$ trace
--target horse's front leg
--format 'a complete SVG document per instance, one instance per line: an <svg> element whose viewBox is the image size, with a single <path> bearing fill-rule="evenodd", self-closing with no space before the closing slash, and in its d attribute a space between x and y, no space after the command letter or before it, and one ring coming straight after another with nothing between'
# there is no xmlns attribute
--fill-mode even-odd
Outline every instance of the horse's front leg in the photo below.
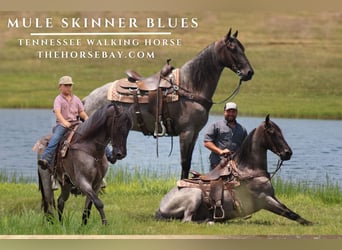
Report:
<svg viewBox="0 0 342 250"><path fill-rule="evenodd" d="M278 215L283 216L291 220L297 221L299 223L303 225L312 225L313 223L307 220L306 220L299 215L288 208L283 204L276 198L271 196L267 196L266 199L266 205L265 209Z"/></svg>
<svg viewBox="0 0 342 250"><path fill-rule="evenodd" d="M82 221L83 225L86 225L89 218L90 218L91 210L93 203L89 196L86 196L86 198L84 210L82 217ZM100 182L98 182L96 186L92 189L95 190L95 193L98 194L100 189L101 189L101 185L102 181ZM107 169L107 160L105 156L103 158L103 163L104 169Z"/></svg>
<svg viewBox="0 0 342 250"><path fill-rule="evenodd" d="M183 132L179 134L180 145L181 165L182 168L181 179L186 179L188 178L191 165L192 155L195 144L198 136L198 132L193 131L190 129L188 130Z"/></svg>
<svg viewBox="0 0 342 250"><path fill-rule="evenodd" d="M93 190L92 186L88 183L83 181L83 182L80 183L80 189L82 192L82 193L86 194L88 201L89 199L88 211L86 211L87 207L86 208L85 206L85 210L83 214L83 218L84 218L86 212L86 215L90 215L90 211L91 205L93 202L98 211L101 217L102 223L103 225L107 225L108 222L107 221L104 211L104 206L103 202L99 199L97 193ZM87 220L85 221L83 220L84 225L85 224L84 222L87 222ZM86 200L86 207L87 206L87 202Z"/></svg>
<svg viewBox="0 0 342 250"><path fill-rule="evenodd" d="M91 208L93 203L92 202L88 197L88 195L86 198L84 210L82 217L82 221L83 225L86 225L88 220L90 216Z"/></svg>

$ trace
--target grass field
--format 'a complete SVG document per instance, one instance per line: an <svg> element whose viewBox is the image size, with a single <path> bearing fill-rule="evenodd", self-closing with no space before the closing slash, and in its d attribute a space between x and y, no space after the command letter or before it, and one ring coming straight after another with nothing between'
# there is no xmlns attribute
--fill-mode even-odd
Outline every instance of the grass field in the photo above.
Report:
<svg viewBox="0 0 342 250"><path fill-rule="evenodd" d="M263 11L252 12L247 15L237 12L222 11L214 13L210 11L198 12L164 12L108 12L98 13L86 12L60 13L54 12L42 13L2 12L0 53L3 63L0 64L0 107L23 108L50 108L53 99L58 93L56 82L61 75L68 74L73 76L75 82L74 93L83 98L93 89L106 83L124 77L125 69L134 69L143 75L147 76L159 71L166 58L171 58L174 66L179 67L192 58L209 44L225 35L229 27L239 30L239 39L245 46L247 55L255 71L255 77L250 81L245 83L235 100L240 106L240 115L262 116L270 112L272 116L341 119L342 89L340 85L342 61L342 17L340 12L302 12ZM183 42L181 47L157 46L132 48L132 46L109 48L116 50L154 50L155 59L114 59L108 60L86 59L37 59L36 52L40 47L18 45L18 38L30 38L29 33L33 29L6 29L7 18L15 16L34 16L59 18L63 16L74 17L106 17L117 16L142 18L163 16L164 17L197 17L199 25L198 29L190 30L176 29L172 31L172 38L180 38ZM218 102L228 96L238 83L238 77L228 70L224 70L213 100ZM83 44L75 50L109 50L102 46L88 46ZM213 105L212 112L221 112L222 105ZM76 49L71 47L66 48L44 47L53 50Z"/></svg>
<svg viewBox="0 0 342 250"><path fill-rule="evenodd" d="M291 209L310 221L314 222L314 226L302 226L297 223L265 211L261 211L253 215L251 219L247 220L238 219L224 223L219 223L214 226L205 224L189 223L185 224L179 221L155 221L154 214L158 208L161 198L175 185L176 177L166 179L156 176L152 173L128 173L125 168L110 170L107 178L108 186L100 197L103 201L109 225L105 227L101 225L101 219L94 206L88 226L81 227L81 216L84 204L84 197L80 196L70 198L65 207L64 224L59 223L49 224L44 221L37 184L23 181L16 183L3 177L0 183L1 198L0 203L0 234L15 235L111 235L206 235L239 236L281 235L285 236L298 235L342 235L341 207L342 197L341 189L333 183L328 182L324 185L314 186L303 183L284 182L279 179L274 179L274 185L278 198ZM60 193L56 190L55 195Z"/></svg>

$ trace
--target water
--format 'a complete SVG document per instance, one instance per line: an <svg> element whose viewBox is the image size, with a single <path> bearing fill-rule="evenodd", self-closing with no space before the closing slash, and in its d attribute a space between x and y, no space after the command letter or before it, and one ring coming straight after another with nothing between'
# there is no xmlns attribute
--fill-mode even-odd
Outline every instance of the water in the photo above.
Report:
<svg viewBox="0 0 342 250"><path fill-rule="evenodd" d="M281 119L271 117L281 128L286 139L294 153L290 161L286 161L277 176L283 179L325 184L328 180L342 187L342 121L327 120ZM9 175L13 174L37 180L36 153L32 151L32 147L41 136L49 133L55 122L54 115L51 110L24 109L0 109L1 124L0 135L1 140L0 151L0 170L5 172ZM171 156L168 156L171 149L171 138L167 137L158 139L158 158L157 154L157 144L155 138L143 136L140 132L131 131L128 138L128 156L111 167L122 166L132 171L146 171L155 173L162 176L180 176L180 158L178 137L173 137L173 146ZM207 172L209 165L208 159L209 151L203 147L203 130L196 144L193 155L192 169L202 172ZM262 122L263 118L239 117L238 121L250 131ZM273 153L268 152L269 172L274 171L278 159ZM214 115L209 117L209 122L223 118L219 115Z"/></svg>

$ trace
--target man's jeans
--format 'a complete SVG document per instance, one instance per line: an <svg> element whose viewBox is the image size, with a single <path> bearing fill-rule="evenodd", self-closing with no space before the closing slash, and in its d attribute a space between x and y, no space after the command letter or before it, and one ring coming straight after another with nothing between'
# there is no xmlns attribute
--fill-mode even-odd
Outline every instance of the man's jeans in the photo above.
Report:
<svg viewBox="0 0 342 250"><path fill-rule="evenodd" d="M54 129L53 135L49 142L47 147L44 151L43 156L42 154L42 159L47 160L49 167L59 143L65 133L66 133L67 129L61 125L57 125Z"/></svg>

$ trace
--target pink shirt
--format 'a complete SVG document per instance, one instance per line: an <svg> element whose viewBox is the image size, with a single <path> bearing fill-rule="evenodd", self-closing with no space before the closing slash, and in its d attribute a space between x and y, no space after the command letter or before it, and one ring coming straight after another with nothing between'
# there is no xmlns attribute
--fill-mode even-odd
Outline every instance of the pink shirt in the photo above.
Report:
<svg viewBox="0 0 342 250"><path fill-rule="evenodd" d="M72 123L76 123L79 119L79 115L84 109L83 103L81 101L77 96L73 95L72 94L72 98L70 102L61 94L55 98L54 103L54 110L61 110L62 115L68 122ZM61 122L57 120L56 121L57 124L61 124Z"/></svg>

